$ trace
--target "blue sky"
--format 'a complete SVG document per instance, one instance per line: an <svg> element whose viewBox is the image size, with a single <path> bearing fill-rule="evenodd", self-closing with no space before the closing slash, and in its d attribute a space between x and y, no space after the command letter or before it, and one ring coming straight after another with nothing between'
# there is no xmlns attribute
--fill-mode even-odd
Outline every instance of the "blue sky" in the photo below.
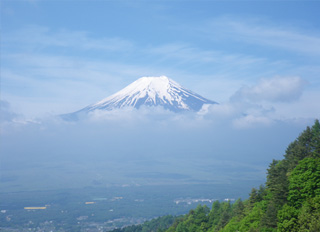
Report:
<svg viewBox="0 0 320 232"><path fill-rule="evenodd" d="M234 99L244 107L243 111L247 116L252 112L260 111L254 117L265 117L269 120L281 120L303 118L318 118L320 111L320 83L319 79L320 67L320 20L318 16L319 1L135 1L43 1L39 0L13 1L3 0L1 7L1 99L9 103L12 111L30 118L72 112L97 101L114 93L142 76L155 76L166 75L186 87L221 104L218 110L235 109Z"/></svg>
<svg viewBox="0 0 320 232"><path fill-rule="evenodd" d="M60 175L69 176L71 168L76 174L73 178L85 177L89 182L100 176L105 177L105 183L131 184L135 181L127 177L138 172L151 172L183 174L190 176L187 181L229 181L235 183L248 180L263 183L265 171L272 159L281 159L287 145L297 137L302 130L320 116L320 34L319 1L120 1L80 1L2 0L1 6L1 142L2 166L6 167L4 175L11 177L20 176L15 183L7 183L6 187L18 186L16 190L27 189L30 183L35 183L40 189L56 177L50 170L56 170ZM158 109L134 111L114 111L95 114L87 121L72 123L58 121L50 116L73 112L111 95L142 76L156 76L165 75L201 95L219 103L194 114L178 115ZM70 177L65 186L72 186L76 181ZM21 174L18 167L25 167Z"/></svg>

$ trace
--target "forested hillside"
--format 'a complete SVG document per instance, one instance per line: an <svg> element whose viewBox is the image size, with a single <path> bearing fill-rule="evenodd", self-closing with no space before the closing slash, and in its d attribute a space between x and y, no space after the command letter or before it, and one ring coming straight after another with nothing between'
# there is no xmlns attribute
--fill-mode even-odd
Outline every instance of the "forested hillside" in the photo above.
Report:
<svg viewBox="0 0 320 232"><path fill-rule="evenodd" d="M214 232L218 231L225 232L233 232L237 231L246 232L257 232L255 231L268 232L278 231L285 232L292 232L296 231L303 232L320 232L320 123L317 119L312 127L307 127L294 142L289 145L285 153L283 160L273 160L270 165L267 171L267 181L265 186L260 186L259 189L252 188L249 199L243 201L239 198L233 205L229 202L214 202L211 209L206 206L199 205L196 209L192 210L186 215L174 221L167 232ZM117 231L143 231L134 226L133 227ZM155 227L147 231L164 231L163 228ZM166 217L157 219L158 222L165 221ZM143 228L142 224L139 228Z"/></svg>
<svg viewBox="0 0 320 232"><path fill-rule="evenodd" d="M127 227L120 229L116 229L112 231L115 232L163 232L167 230L179 217L176 217L169 215L161 217L146 222L143 224L139 225L135 225Z"/></svg>

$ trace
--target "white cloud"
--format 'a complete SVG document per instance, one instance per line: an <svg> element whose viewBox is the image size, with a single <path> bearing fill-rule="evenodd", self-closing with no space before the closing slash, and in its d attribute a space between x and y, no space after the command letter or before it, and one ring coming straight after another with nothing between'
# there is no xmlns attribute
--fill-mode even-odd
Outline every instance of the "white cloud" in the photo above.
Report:
<svg viewBox="0 0 320 232"><path fill-rule="evenodd" d="M11 110L10 105L7 101L1 100L0 101L0 120L1 124L3 122L7 122L7 121L9 122L15 119L18 115Z"/></svg>
<svg viewBox="0 0 320 232"><path fill-rule="evenodd" d="M0 137L5 134L10 133L17 129L22 129L24 126L32 124L38 123L38 121L27 119L22 115L21 114L17 114L11 107L10 103L4 100L0 100Z"/></svg>
<svg viewBox="0 0 320 232"><path fill-rule="evenodd" d="M320 94L314 93L310 96L310 90L302 95L303 89L306 84L306 81L299 77L273 77L275 78L262 79L256 84L249 87L247 86L241 88L234 93L228 102L223 102L218 105L210 105L203 108L199 113L199 114L203 119L222 122L233 125L235 128L240 129L253 128L261 126L265 127L277 122L277 121L290 122L298 122L302 120L315 118L319 113L318 103L313 100L318 98Z"/></svg>
<svg viewBox="0 0 320 232"><path fill-rule="evenodd" d="M270 79L261 79L260 82L255 85L250 87L246 86L237 91L231 98L234 101L240 101L247 100L253 102L269 101L270 102L290 102L298 100L302 93L304 87L306 83L304 80L299 77L275 77Z"/></svg>
<svg viewBox="0 0 320 232"><path fill-rule="evenodd" d="M236 128L241 129L246 128L250 128L258 126L267 126L271 124L272 124L273 121L270 118L262 116L247 115L240 118L237 118L233 120L233 124L235 127Z"/></svg>
<svg viewBox="0 0 320 232"><path fill-rule="evenodd" d="M212 122L210 123L217 124L223 124L231 126L237 129L244 129L253 128L259 126L266 126L270 124L274 119L269 117L273 114L272 110L266 110L263 106L246 102L230 102L232 101L214 105L205 105L202 109L198 114L200 119L207 123Z"/></svg>
<svg viewBox="0 0 320 232"><path fill-rule="evenodd" d="M284 120L301 119L319 118L320 116L320 101L317 100L320 99L320 92L316 90L309 90L304 93L298 101L290 103L289 104L285 102L281 102L273 104L276 110L275 115L276 118L280 118Z"/></svg>
<svg viewBox="0 0 320 232"><path fill-rule="evenodd" d="M3 160L9 163L15 160L27 164L33 174L34 163L41 166L45 166L53 163L59 166L64 165L66 170L75 170L73 165L67 165L76 162L82 163L80 173L84 171L100 172L97 165L105 170L111 168L111 174L103 174L112 182L116 181L112 177L117 176L116 183L122 182L123 171L131 170L132 173L137 170L145 172L151 168L158 171L178 170L193 177L199 176L199 180L206 180L219 179L225 182L230 177L236 180L240 180L249 167L265 161L265 166L270 161L270 157L275 158L283 151L284 147L300 129L292 130L291 125L287 125L284 131L280 124L272 124L268 119L261 117L248 116L235 120L232 127L224 121L217 120L214 124L215 119L209 120L205 118L200 119L191 114L179 115L155 109L148 110L143 108L142 112L131 111L96 112L95 118L71 123L55 120L42 120L41 124L32 123L15 125L11 124L6 127L7 132L1 135L4 142L2 148L3 154L7 154ZM230 163L234 172L230 173L230 169L221 170L217 167L224 162ZM209 172L203 176L198 172L203 166ZM237 170L233 169L246 162L246 166ZM266 130L264 126L269 126L270 130ZM152 165L160 161L160 165ZM127 175L123 181L127 181ZM267 146L264 141L268 141Z"/></svg>

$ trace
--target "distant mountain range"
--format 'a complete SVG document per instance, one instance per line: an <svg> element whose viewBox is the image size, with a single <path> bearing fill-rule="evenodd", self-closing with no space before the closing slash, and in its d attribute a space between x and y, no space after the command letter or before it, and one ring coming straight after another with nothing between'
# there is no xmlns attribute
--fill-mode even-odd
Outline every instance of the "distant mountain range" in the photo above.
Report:
<svg viewBox="0 0 320 232"><path fill-rule="evenodd" d="M177 113L185 111L199 111L204 104L218 104L215 102L205 98L183 87L176 82L165 76L161 76L159 77L143 77L135 81L123 89L116 93L98 102L73 113L62 115L62 118L69 120L78 119L81 115L85 115L96 110L106 110L108 111L116 109L120 109L130 107L138 109L142 106L146 106L151 107L160 106L166 109Z"/></svg>

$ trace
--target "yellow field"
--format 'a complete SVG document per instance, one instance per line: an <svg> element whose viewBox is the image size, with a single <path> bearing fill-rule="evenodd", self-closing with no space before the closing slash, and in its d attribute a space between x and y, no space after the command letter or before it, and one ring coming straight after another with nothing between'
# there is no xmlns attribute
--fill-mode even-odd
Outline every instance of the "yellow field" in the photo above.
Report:
<svg viewBox="0 0 320 232"><path fill-rule="evenodd" d="M85 204L95 204L95 202L85 202Z"/></svg>
<svg viewBox="0 0 320 232"><path fill-rule="evenodd" d="M41 210L48 208L46 207L24 207L24 209L29 210L36 210L43 209Z"/></svg>

